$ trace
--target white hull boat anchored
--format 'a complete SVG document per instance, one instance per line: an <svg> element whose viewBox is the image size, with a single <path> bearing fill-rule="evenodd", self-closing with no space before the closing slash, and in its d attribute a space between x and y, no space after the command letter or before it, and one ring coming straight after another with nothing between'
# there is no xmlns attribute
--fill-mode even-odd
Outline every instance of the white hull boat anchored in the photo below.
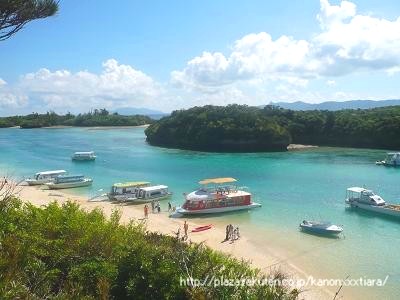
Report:
<svg viewBox="0 0 400 300"><path fill-rule="evenodd" d="M30 178L25 180L28 184L29 185L39 185L46 184L46 183L54 181L55 178L60 175L65 175L67 172L64 170L55 170L53 171L45 171L36 173L33 178Z"/></svg>
<svg viewBox="0 0 400 300"><path fill-rule="evenodd" d="M111 191L107 194L109 200L114 201L122 202L129 201L133 201L137 199L137 195L140 188L149 186L151 182L141 181L131 181L133 182L128 182L116 183L111 187Z"/></svg>
<svg viewBox="0 0 400 300"><path fill-rule="evenodd" d="M248 191L239 190L236 186L231 184L237 180L233 178L213 178L211 179L206 179L198 182L203 186L197 190L185 195L185 202L182 206L177 208L175 212L174 217L181 215L193 215L208 214L221 213L245 210L261 207L262 205L251 201L251 195Z"/></svg>
<svg viewBox="0 0 400 300"><path fill-rule="evenodd" d="M93 151L89 151L87 152L76 152L71 156L72 160L79 161L94 161L96 158L95 152Z"/></svg>
<svg viewBox="0 0 400 300"><path fill-rule="evenodd" d="M394 204L388 204L379 196L375 194L370 190L364 188L358 187L352 187L347 189L347 196L345 202L347 204L354 208L358 208L372 212L384 215L400 218L400 205Z"/></svg>
<svg viewBox="0 0 400 300"><path fill-rule="evenodd" d="M376 165L380 165L392 167L400 167L400 152L396 152L398 153L387 153L386 157L384 160L380 161L376 161Z"/></svg>
<svg viewBox="0 0 400 300"><path fill-rule="evenodd" d="M157 200L163 200L168 198L173 194L168 190L168 186L164 185L154 185L156 186L151 186L143 187L139 188L136 199L132 200L135 203L145 203Z"/></svg>
<svg viewBox="0 0 400 300"><path fill-rule="evenodd" d="M92 184L93 180L90 178L86 178L82 175L73 175L69 176L57 176L53 182L46 183L46 186L50 189L63 189L74 188L90 186Z"/></svg>
<svg viewBox="0 0 400 300"><path fill-rule="evenodd" d="M135 203L145 203L150 202L154 200L162 200L168 198L173 194L168 190L168 186L164 185L150 185L150 182L141 181L143 182L133 182L117 183L112 186L111 191L108 195L108 198L112 201L126 202Z"/></svg>
<svg viewBox="0 0 400 300"><path fill-rule="evenodd" d="M181 207L178 207L176 210L177 213L185 215L207 214L218 213L230 212L234 211L247 210L261 207L261 204L252 202L254 203L252 203L248 205L237 206L227 207L221 207L213 208L198 210L188 210Z"/></svg>
<svg viewBox="0 0 400 300"><path fill-rule="evenodd" d="M304 220L299 226L302 231L313 234L322 235L337 235L343 232L343 228L340 226L332 224L329 222L324 222L308 221Z"/></svg>

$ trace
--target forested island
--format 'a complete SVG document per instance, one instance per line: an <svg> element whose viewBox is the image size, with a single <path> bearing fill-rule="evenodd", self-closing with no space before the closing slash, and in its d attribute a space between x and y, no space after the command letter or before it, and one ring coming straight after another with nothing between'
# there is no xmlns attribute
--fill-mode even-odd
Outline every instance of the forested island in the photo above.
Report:
<svg viewBox="0 0 400 300"><path fill-rule="evenodd" d="M53 126L75 126L79 127L100 126L138 126L152 123L154 121L150 117L143 115L137 115L127 116L116 113L110 113L105 109L95 109L95 110L87 113L75 115L68 113L64 115L59 115L54 112L48 112L44 114L33 113L25 116L13 116L0 118L0 128L18 126L22 128L37 128Z"/></svg>
<svg viewBox="0 0 400 300"><path fill-rule="evenodd" d="M169 116L163 118L149 126L146 130L147 141L152 145L175 148L208 151L249 152L286 150L290 143L326 146L360 147L367 148L400 149L400 106L383 107L370 109L350 109L335 111L322 110L302 111L295 111L269 105L263 108L251 107L245 105L209 106L197 107L186 110L175 111Z"/></svg>

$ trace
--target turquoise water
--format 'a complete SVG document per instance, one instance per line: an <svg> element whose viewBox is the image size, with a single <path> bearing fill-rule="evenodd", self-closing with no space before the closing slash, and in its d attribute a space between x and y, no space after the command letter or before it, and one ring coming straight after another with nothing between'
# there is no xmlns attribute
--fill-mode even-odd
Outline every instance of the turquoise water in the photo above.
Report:
<svg viewBox="0 0 400 300"><path fill-rule="evenodd" d="M400 221L346 209L344 203L345 191L348 186L366 186L374 190L389 202L400 203L400 170L376 166L373 162L384 157L386 151L374 150L334 148L323 148L298 152L243 154L221 154L174 150L152 147L146 144L143 128L97 130L77 128L62 129L36 129L30 130L0 129L0 173L7 173L16 177L28 176L38 171L53 169L65 169L72 173L82 173L94 179L93 187L75 190L88 196L98 195L100 189L107 190L113 182L132 180L144 180L168 185L174 193L173 201L176 206L182 202L182 193L192 191L201 178L230 176L240 179L240 184L247 186L253 194L255 201L262 203L262 208L249 212L211 217L214 222L234 222L240 225L243 234L262 249L270 244L285 250L285 258L280 262L285 263L287 258L313 274L326 277L343 278L349 275L353 278L364 276L370 278L382 278L389 275L387 286L383 288L345 288L344 292L361 299L373 298L400 299L400 260L397 254L400 248ZM298 231L298 223L304 219L326 219L345 226L345 239L331 239L312 236ZM72 162L70 156L74 151L94 150L99 158L94 162Z"/></svg>

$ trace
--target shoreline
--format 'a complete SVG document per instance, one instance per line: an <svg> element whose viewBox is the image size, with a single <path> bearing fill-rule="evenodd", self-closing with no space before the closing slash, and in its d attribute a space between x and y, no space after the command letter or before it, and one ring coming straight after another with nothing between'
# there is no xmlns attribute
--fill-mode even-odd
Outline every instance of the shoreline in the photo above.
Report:
<svg viewBox="0 0 400 300"><path fill-rule="evenodd" d="M60 125L50 126L40 127L43 129L56 129L75 128L85 128L89 130L100 130L105 129L103 130L112 129L120 129L139 128L146 128L151 125L149 124L142 124L144 125L120 126L74 126ZM20 127L15 127L18 128Z"/></svg>
<svg viewBox="0 0 400 300"><path fill-rule="evenodd" d="M318 148L321 146L313 145L296 144L290 144L287 146L287 150L290 151L298 151L312 149Z"/></svg>
<svg viewBox="0 0 400 300"><path fill-rule="evenodd" d="M269 273L270 271L279 270L285 273L291 279L306 279L309 275L298 266L288 261L280 263L285 256L281 249L274 249L274 247L267 246L259 247L243 235L243 229L241 238L232 243L230 241L224 242L225 232L225 226L216 220L183 218L170 218L168 212L164 211L160 213L149 213L149 218L144 221L146 225L146 229L150 231L168 235L173 235L179 227L183 233L183 221L187 220L189 227L189 241L197 243L203 243L214 250L219 251L232 256L238 259L248 261L252 267L260 269L264 273ZM89 210L100 208L108 218L115 209L121 210L121 223L127 223L131 220L139 221L143 221L143 210L144 204L133 205L119 204L112 203L108 201L90 201L84 196L63 191L42 189L39 187L20 185L18 189L17 195L23 202L27 202L39 207L44 206L54 201L60 204L70 201L78 203L82 209ZM301 294L300 299L331 299L334 295L334 291L327 288L311 287L305 287L306 289ZM191 228L209 224L211 221L214 225L211 230L197 233L190 233Z"/></svg>

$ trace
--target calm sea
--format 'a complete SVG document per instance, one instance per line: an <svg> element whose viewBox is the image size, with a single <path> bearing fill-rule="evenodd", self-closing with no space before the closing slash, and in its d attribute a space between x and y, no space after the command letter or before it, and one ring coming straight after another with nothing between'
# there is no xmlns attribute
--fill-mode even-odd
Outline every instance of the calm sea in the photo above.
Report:
<svg viewBox="0 0 400 300"><path fill-rule="evenodd" d="M212 222L237 223L243 232L261 249L270 245L285 249L284 263L288 260L300 265L307 271L319 276L338 278L384 278L389 275L388 283L384 288L368 287L344 288L361 299L369 298L400 299L400 221L347 209L344 204L346 188L352 186L366 186L378 193L388 202L400 203L400 169L387 168L374 165L375 161L385 156L385 151L360 149L326 148L295 152L277 153L235 154L206 153L158 148L147 145L142 128L97 130L78 128L61 129L0 129L0 172L18 177L29 176L38 171L56 169L65 169L72 173L82 173L95 179L92 188L75 190L90 197L109 189L112 183L131 180L145 180L169 186L174 195L172 199L175 205L182 203L182 193L193 191L200 179L212 177L234 177L240 180L240 185L248 187L254 196L254 200L263 204L262 208L248 212L211 217ZM341 239L320 238L299 232L298 225L304 219L314 219L329 220L345 227L345 237ZM98 156L96 162L80 163L71 162L72 152L94 150Z"/></svg>

